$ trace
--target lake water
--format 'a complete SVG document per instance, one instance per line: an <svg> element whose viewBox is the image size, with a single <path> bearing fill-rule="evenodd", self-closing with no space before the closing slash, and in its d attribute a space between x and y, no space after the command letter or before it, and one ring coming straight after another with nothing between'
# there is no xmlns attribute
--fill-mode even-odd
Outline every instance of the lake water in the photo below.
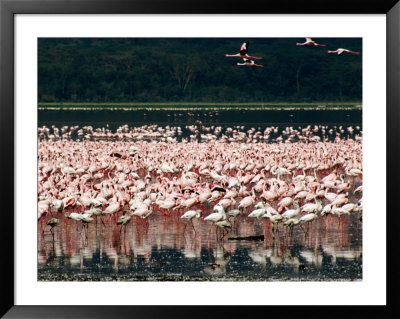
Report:
<svg viewBox="0 0 400 319"><path fill-rule="evenodd" d="M90 111L60 110L44 110L38 111L38 123L39 127L43 125L67 125L71 126L76 125L82 126L91 125L96 128L103 127L108 124L109 128L114 130L119 126L124 124L135 125L155 124L162 125L182 125L193 124L199 119L206 125L256 125L260 126L271 125L283 126L316 124L321 125L362 125L362 109L347 109L345 110L250 110L234 110L176 111L163 110L155 111L147 110L135 111L131 110L127 111L99 110Z"/></svg>
<svg viewBox="0 0 400 319"><path fill-rule="evenodd" d="M118 216L97 218L85 228L80 222L65 218L59 213L60 223L51 233L47 216L38 222L38 279L62 281L71 280L140 280L233 280L256 281L291 280L323 281L362 280L362 224L359 213L353 212L340 218L330 215L319 218L309 225L295 226L292 234L280 223L277 232L272 233L272 225L268 218L252 219L242 215L232 222L232 229L224 236L202 218L193 218L193 224L180 220L178 211L165 216L155 210L146 223L134 217L125 228L115 224ZM244 130L253 127L262 130L270 126L278 127L275 138L288 126L326 125L327 129L339 126L356 128L351 135L345 130L340 135L345 138L360 134L362 127L361 110L329 111L292 111L74 111L39 111L38 126L57 127L91 125L95 128L108 127L112 132L125 123L132 127L153 124L160 126L185 126L201 122L203 126L240 127ZM363 182L357 177L349 192L349 202L357 202L362 195L351 192ZM212 211L212 205L205 204L203 217ZM191 133L184 129L182 138ZM323 205L328 202L324 198ZM78 136L71 137L78 140Z"/></svg>

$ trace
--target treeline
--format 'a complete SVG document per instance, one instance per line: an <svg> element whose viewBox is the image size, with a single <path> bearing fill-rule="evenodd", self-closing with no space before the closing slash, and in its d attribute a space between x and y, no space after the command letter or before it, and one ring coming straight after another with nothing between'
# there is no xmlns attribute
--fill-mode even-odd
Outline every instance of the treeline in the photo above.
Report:
<svg viewBox="0 0 400 319"><path fill-rule="evenodd" d="M304 38L257 38L253 39L231 38L39 38L38 43L38 102L251 102L313 102L317 101L352 102L362 100L362 38L316 38L317 43L326 43L326 47L316 47L296 46L295 42L304 42ZM241 45L245 40L250 40L249 54L264 57L256 62L262 64L264 68L240 66L235 66L241 59L223 57L224 53L238 53ZM345 54L340 56L326 53L327 49L334 50L340 47L361 52L361 55Z"/></svg>

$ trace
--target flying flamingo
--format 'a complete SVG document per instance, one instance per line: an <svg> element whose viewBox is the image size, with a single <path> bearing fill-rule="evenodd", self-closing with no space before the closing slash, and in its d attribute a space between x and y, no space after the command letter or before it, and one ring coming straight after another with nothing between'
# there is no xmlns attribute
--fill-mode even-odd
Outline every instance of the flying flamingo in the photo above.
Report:
<svg viewBox="0 0 400 319"><path fill-rule="evenodd" d="M263 65L256 64L254 61L246 58L243 58L244 63L236 63L236 65L241 66L248 66L263 67Z"/></svg>
<svg viewBox="0 0 400 319"><path fill-rule="evenodd" d="M243 43L240 49L240 51L239 53L230 55L231 54L227 54L223 55L226 57L237 57L241 58L256 59L262 59L262 57L250 56L247 54L250 42L248 41L247 41Z"/></svg>
<svg viewBox="0 0 400 319"><path fill-rule="evenodd" d="M324 47L327 45L323 44L319 44L314 41L309 37L305 37L306 41L303 43L296 43L296 45L302 45L315 46L319 46Z"/></svg>
<svg viewBox="0 0 400 319"><path fill-rule="evenodd" d="M358 55L361 53L359 52L353 51L346 49L342 48L338 48L338 49L333 51L329 50L328 49L327 53L337 53L335 54L340 55L344 53L345 52L354 54Z"/></svg>

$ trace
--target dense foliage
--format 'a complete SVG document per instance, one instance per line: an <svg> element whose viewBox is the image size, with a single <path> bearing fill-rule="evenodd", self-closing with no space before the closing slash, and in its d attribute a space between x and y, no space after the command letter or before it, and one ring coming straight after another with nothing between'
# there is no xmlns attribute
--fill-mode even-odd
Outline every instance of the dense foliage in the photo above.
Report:
<svg viewBox="0 0 400 319"><path fill-rule="evenodd" d="M45 102L252 102L303 102L328 101L349 102L362 100L362 38L314 38L319 43L325 43L326 47L295 46L295 42L304 42L304 38L256 38L252 39L232 38L40 38L38 42L38 102ZM264 57L256 63L263 64L264 68L241 66L235 66L241 59L224 57L224 53L237 54L241 45L245 40L250 40L249 54ZM361 55L345 54L339 56L335 54L327 54L325 50L335 50L340 47L361 52Z"/></svg>

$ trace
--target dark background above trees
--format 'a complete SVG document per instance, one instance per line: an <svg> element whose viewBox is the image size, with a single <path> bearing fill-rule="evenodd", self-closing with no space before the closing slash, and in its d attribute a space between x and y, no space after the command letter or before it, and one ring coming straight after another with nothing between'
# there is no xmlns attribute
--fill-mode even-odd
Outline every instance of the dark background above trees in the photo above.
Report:
<svg viewBox="0 0 400 319"><path fill-rule="evenodd" d="M305 42L304 38L131 38L39 38L38 43L38 102L317 102L358 102L362 100L362 38L313 38L316 42L326 44L326 47L316 47L296 46L295 42ZM236 54L244 40L250 40L249 54L264 57L256 63L264 64L263 68L240 66L234 65L242 59L223 57L224 53ZM325 50L335 50L339 47L361 52L361 55L345 54L339 56L335 54L327 54Z"/></svg>

